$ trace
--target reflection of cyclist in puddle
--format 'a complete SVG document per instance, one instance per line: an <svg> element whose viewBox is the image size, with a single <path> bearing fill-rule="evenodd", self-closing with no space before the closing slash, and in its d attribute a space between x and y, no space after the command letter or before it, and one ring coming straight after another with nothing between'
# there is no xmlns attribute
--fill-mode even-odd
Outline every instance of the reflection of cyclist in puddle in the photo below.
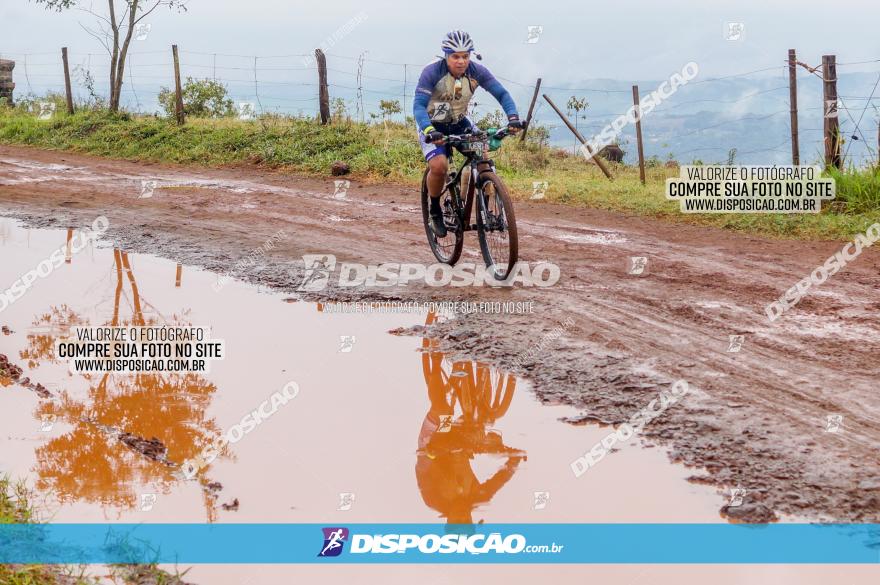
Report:
<svg viewBox="0 0 880 585"><path fill-rule="evenodd" d="M422 344L426 351L422 355L424 373L430 401L430 408L423 422L419 436L416 469L417 480L421 494L426 504L440 513L451 524L471 524L473 509L488 502L513 476L520 461L526 458L525 452L504 445L501 434L486 427L506 413L515 391L515 377L503 375L481 364L461 361L444 370L442 352L430 351L435 342L425 339ZM472 468L472 461L477 454L496 455L503 463L499 470L484 482L479 481ZM425 325L435 322L436 315L430 313Z"/></svg>

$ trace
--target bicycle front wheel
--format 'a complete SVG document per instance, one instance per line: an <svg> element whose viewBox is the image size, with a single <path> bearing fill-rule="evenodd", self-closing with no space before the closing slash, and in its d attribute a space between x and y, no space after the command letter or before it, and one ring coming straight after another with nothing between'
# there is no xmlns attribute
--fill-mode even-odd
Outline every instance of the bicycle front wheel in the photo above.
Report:
<svg viewBox="0 0 880 585"><path fill-rule="evenodd" d="M485 263L498 281L506 280L513 270L518 259L518 243L516 221L512 201L505 185L494 172L483 172L480 176L477 195L479 210L477 221L480 246Z"/></svg>

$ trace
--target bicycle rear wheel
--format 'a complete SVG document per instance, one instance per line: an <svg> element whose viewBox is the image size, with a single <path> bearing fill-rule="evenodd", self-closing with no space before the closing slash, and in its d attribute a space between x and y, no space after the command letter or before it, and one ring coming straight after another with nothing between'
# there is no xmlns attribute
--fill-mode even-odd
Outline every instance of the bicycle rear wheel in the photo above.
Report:
<svg viewBox="0 0 880 585"><path fill-rule="evenodd" d="M511 198L505 185L494 172L482 172L477 193L478 207L478 215L477 220L479 239L482 254L487 267L491 269L496 280L505 281L511 273L518 259L518 243L516 222Z"/></svg>
<svg viewBox="0 0 880 585"><path fill-rule="evenodd" d="M436 259L442 263L453 265L459 260L463 247L463 230L453 203L453 195L448 188L441 196L441 206L444 212L444 221L447 228L447 236L439 239L430 227L430 204L427 186L427 178L428 170L426 169L423 175L421 191L421 199L424 225L429 245Z"/></svg>

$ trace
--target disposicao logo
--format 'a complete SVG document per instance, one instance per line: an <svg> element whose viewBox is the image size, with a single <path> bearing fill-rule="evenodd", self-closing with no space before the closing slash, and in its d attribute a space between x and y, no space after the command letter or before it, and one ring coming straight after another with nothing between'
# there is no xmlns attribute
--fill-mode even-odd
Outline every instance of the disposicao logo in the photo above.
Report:
<svg viewBox="0 0 880 585"><path fill-rule="evenodd" d="M329 528L322 528L324 538L322 548L317 557L339 557L343 550L345 541L347 541L349 536L349 529L342 527L333 527Z"/></svg>
<svg viewBox="0 0 880 585"><path fill-rule="evenodd" d="M349 553L353 555L362 554L407 554L411 557L420 554L467 554L472 555L491 554L517 554L522 553L557 554L562 552L564 545L554 543L538 545L527 545L525 536L517 533L504 536L499 532L470 534L383 534L350 534L349 529L340 527L323 528L323 545L317 557L339 557L343 551L346 542L349 542Z"/></svg>

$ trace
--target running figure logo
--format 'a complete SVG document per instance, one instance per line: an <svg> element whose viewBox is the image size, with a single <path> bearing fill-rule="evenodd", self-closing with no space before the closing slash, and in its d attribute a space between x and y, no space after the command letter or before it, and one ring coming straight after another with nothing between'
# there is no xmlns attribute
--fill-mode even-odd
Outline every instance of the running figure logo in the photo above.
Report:
<svg viewBox="0 0 880 585"><path fill-rule="evenodd" d="M435 106L435 111L431 116L431 120L437 122L441 122L447 118L450 114L450 106L449 102L437 102Z"/></svg>
<svg viewBox="0 0 880 585"><path fill-rule="evenodd" d="M628 274L635 275L641 275L644 273L647 266L647 257L630 257L628 262L628 266L627 270Z"/></svg>
<svg viewBox="0 0 880 585"><path fill-rule="evenodd" d="M297 290L314 292L323 290L327 285L331 274L334 270L336 265L336 259L335 255L321 255L307 254L302 256L304 264L304 272L303 279Z"/></svg>
<svg viewBox="0 0 880 585"><path fill-rule="evenodd" d="M347 528L339 527L337 528L322 528L324 536L323 547L317 556L320 557L336 557L340 555L343 549L345 541L348 539L349 531Z"/></svg>

